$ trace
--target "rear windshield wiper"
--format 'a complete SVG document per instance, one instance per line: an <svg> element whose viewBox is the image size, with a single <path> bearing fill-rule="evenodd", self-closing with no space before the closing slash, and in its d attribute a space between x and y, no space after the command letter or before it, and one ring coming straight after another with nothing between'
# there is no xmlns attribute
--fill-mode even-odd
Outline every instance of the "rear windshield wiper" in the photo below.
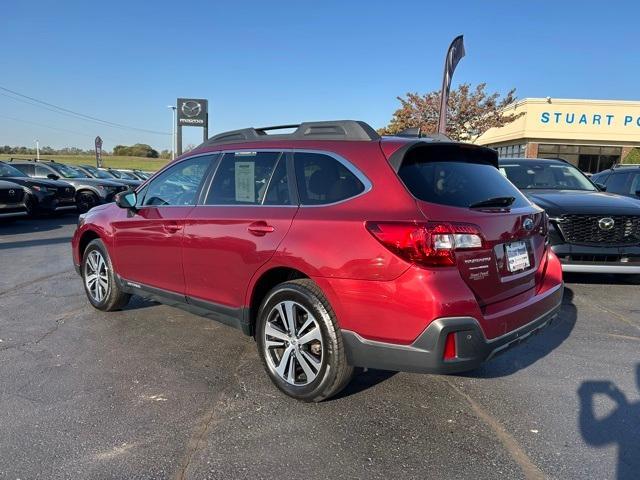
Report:
<svg viewBox="0 0 640 480"><path fill-rule="evenodd" d="M503 197L496 197L473 203L473 204L469 205L469 208L497 207L509 207L515 201L515 197L507 196Z"/></svg>

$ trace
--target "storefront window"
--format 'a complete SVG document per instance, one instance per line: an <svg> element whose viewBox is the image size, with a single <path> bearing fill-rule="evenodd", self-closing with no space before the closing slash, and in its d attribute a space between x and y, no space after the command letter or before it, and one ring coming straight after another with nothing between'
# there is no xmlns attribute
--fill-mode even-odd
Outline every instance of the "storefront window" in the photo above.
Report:
<svg viewBox="0 0 640 480"><path fill-rule="evenodd" d="M510 145L495 147L493 147L498 153L499 158L521 158L525 157L526 148L526 144L519 144L515 145Z"/></svg>
<svg viewBox="0 0 640 480"><path fill-rule="evenodd" d="M620 162L621 152L621 147L608 147L592 146L574 145L540 144L538 147L538 158L561 158L577 166L583 171L589 173L595 173L607 169Z"/></svg>

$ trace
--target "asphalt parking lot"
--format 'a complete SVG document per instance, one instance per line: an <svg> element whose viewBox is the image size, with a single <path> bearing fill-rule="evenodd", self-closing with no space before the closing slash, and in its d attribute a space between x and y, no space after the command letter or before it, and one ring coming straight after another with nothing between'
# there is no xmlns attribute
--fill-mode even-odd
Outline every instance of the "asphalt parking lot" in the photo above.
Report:
<svg viewBox="0 0 640 480"><path fill-rule="evenodd" d="M91 309L72 266L69 242L77 219L73 215L0 224L0 479L105 478L340 478L640 478L640 287L615 277L572 276L567 279L561 318L542 333L470 374L446 377L370 371L363 373L338 398L319 404L301 404L280 394L264 374L253 342L239 332L177 309L136 298L124 312L104 313Z"/></svg>

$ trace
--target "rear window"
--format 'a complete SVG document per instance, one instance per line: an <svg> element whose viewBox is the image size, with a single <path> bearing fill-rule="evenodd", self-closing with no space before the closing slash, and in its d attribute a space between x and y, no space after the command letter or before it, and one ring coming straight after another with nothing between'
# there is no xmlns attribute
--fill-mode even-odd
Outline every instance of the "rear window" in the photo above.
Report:
<svg viewBox="0 0 640 480"><path fill-rule="evenodd" d="M417 198L424 201L437 204L459 207L466 207L492 199L503 197L512 197L516 200L509 207L516 208L528 205L527 201L518 189L505 178L493 165L483 162L475 162L471 153L467 151L459 155L455 153L461 151L457 148L443 148L439 146L433 147L421 148L408 152L401 165L398 174L401 179L412 194Z"/></svg>

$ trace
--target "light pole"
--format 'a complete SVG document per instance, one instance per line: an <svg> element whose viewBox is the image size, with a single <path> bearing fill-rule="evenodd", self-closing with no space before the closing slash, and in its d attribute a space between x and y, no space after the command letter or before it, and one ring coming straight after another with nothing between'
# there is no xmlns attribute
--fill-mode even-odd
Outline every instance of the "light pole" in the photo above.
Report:
<svg viewBox="0 0 640 480"><path fill-rule="evenodd" d="M35 141L36 147L36 153L37 157L36 157L39 162L40 158L39 141L39 140L36 139Z"/></svg>
<svg viewBox="0 0 640 480"><path fill-rule="evenodd" d="M175 159L176 141L176 113L177 107L175 106L170 105L166 107L172 110L172 144L171 159L173 160Z"/></svg>

